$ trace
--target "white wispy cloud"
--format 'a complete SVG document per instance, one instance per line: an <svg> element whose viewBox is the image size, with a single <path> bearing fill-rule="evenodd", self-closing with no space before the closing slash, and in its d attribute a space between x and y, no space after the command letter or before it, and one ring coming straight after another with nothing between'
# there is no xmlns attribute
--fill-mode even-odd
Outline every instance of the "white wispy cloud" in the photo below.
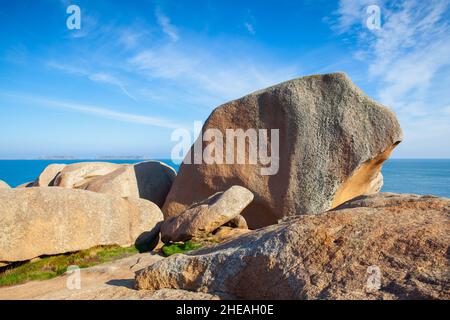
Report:
<svg viewBox="0 0 450 320"><path fill-rule="evenodd" d="M156 7L155 14L158 23L162 29L165 34L169 36L172 40L173 41L178 41L179 37L177 28L172 24L169 18L169 17L162 13L161 9Z"/></svg>
<svg viewBox="0 0 450 320"><path fill-rule="evenodd" d="M116 111L100 106L95 105L64 101L43 97L33 96L22 94L4 92L0 92L0 96L17 101L25 102L30 105L35 105L35 106L48 108L48 107L80 113L93 115L98 117L120 121L124 122L140 124L165 128L174 129L187 127L185 125L163 118Z"/></svg>
<svg viewBox="0 0 450 320"><path fill-rule="evenodd" d="M57 62L50 62L46 64L52 68L62 71L68 74L85 77L94 82L102 83L107 84L114 86L118 88L126 95L133 100L137 101L136 97L130 93L127 89L125 84L119 79L113 75L109 73L100 71L101 72L95 72L75 66L56 63Z"/></svg>
<svg viewBox="0 0 450 320"><path fill-rule="evenodd" d="M254 35L256 34L253 24L249 23L250 22L245 22L244 25L247 30L250 34Z"/></svg>
<svg viewBox="0 0 450 320"><path fill-rule="evenodd" d="M225 40L208 37L204 34L188 33L182 41L177 29L158 6L154 10L157 25L163 32L153 32L155 26L138 20L131 25L107 24L107 32L100 34L93 33L88 36L97 44L94 48L73 43L74 53L64 57L70 63L61 63L62 57L51 57L49 66L55 69L100 83L107 84L118 88L129 97L140 102L147 102L168 110L177 110L189 116L205 117L207 111L221 104L254 91L301 75L301 71L296 61L281 61L253 43L247 43L246 37L241 38L237 37ZM254 17L249 13L242 20L250 24L250 33L255 23ZM80 59L80 53L88 54L89 58ZM196 112L186 112L189 107Z"/></svg>
<svg viewBox="0 0 450 320"><path fill-rule="evenodd" d="M145 34L145 32L141 31L142 32L137 32L133 30L130 28L124 28L119 31L120 34L118 39L120 43L124 45L126 49L132 49L138 46L141 39Z"/></svg>
<svg viewBox="0 0 450 320"><path fill-rule="evenodd" d="M450 29L447 19L449 12L449 0L435 1L406 0L394 2L381 1L377 2L381 6L382 22L381 30L373 32L366 28L364 22L367 17L365 9L372 1L361 0L357 1L341 0L337 12L339 18L336 24L340 32L357 33L359 49L355 53L355 57L367 62L369 78L379 83L378 90L378 98L384 103L393 107L397 110L419 115L423 115L431 107L427 101L433 81L438 73L450 65Z"/></svg>
<svg viewBox="0 0 450 320"><path fill-rule="evenodd" d="M449 6L449 1L433 1L429 2L415 1L404 1L399 10L394 11L386 8L385 13L386 17L381 32L376 33L375 41L368 46L370 63L369 68L369 75L373 78L381 77L383 83L379 91L380 98L384 103L395 106L400 110L406 108L411 109L408 105L412 103L418 108L425 109L431 107L425 101L433 81L438 71L450 65L450 29L445 17Z"/></svg>
<svg viewBox="0 0 450 320"><path fill-rule="evenodd" d="M340 0L338 6L337 10L333 14L339 18L336 20L331 20L331 25L333 29L339 33L343 33L349 31L350 28L357 26L364 27L367 18L366 11L367 7L371 5L376 5L383 6L386 0ZM328 16L326 20L330 20Z"/></svg>
<svg viewBox="0 0 450 320"><path fill-rule="evenodd" d="M107 30L101 34L93 33L89 35L91 41L95 41L97 45L93 48L85 46L75 47L74 54L63 58L72 63L51 63L50 67L100 83L104 83L117 87L125 94L134 100L150 102L171 110L182 107L185 109L187 104L198 111L211 109L220 104L248 93L301 75L297 62L280 61L274 57L270 57L264 49L247 43L245 38L221 39L209 38L204 34L188 33L182 41L177 29L172 23L169 16L165 15L160 7L155 7L156 24L163 32L153 32L155 26L138 20L131 25L108 23L103 27ZM249 11L243 20L248 23L249 32L254 31L255 19ZM80 59L79 51L89 55L89 59ZM53 58L49 61L62 61L62 58Z"/></svg>
<svg viewBox="0 0 450 320"><path fill-rule="evenodd" d="M141 51L128 60L129 66L149 79L156 78L169 80L174 84L179 85L202 96L208 96L220 101L225 102L230 99L239 97L250 92L266 87L299 75L299 70L297 66L289 65L279 65L265 61L259 61L246 55L223 54L225 50L221 52L207 47L201 48L175 44L166 44Z"/></svg>
<svg viewBox="0 0 450 320"><path fill-rule="evenodd" d="M447 138L450 134L450 114L447 109L450 102L450 94L441 85L450 79L450 29L448 17L450 16L450 0L436 1L405 0L391 1L341 0L335 13L337 20L331 21L333 29L339 34L356 39L356 47L353 51L353 57L367 65L366 73L368 81L375 90L376 98L396 111L404 132L405 140L400 146L397 155L404 157L437 157L448 156L447 150L450 146ZM379 4L381 11L381 30L369 30L366 25L368 15L366 10L368 5Z"/></svg>

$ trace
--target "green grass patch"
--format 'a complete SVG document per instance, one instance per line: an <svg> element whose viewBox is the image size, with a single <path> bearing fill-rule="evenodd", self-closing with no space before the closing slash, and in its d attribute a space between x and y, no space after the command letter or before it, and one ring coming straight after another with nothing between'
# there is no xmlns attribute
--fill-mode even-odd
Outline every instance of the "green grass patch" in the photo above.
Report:
<svg viewBox="0 0 450 320"><path fill-rule="evenodd" d="M47 256L35 261L21 264L14 264L0 269L0 286L9 286L18 284L33 280L47 280L58 276L64 274L70 265L76 265L81 268L85 268L119 259L139 252L134 246L125 248L117 246L102 246L73 253L51 256Z"/></svg>
<svg viewBox="0 0 450 320"><path fill-rule="evenodd" d="M170 256L177 253L183 253L197 249L202 247L202 244L194 242L190 240L188 241L183 243L179 243L167 244L162 247L162 251L165 257Z"/></svg>

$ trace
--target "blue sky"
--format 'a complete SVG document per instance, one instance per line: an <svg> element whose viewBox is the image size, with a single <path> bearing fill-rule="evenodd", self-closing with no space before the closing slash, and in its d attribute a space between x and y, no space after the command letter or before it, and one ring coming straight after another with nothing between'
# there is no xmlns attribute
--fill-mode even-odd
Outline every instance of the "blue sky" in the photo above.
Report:
<svg viewBox="0 0 450 320"><path fill-rule="evenodd" d="M0 158L29 158L43 156L66 155L81 157L143 155L155 158L168 157L175 143L170 140L171 132L178 127L193 128L193 121L203 121L216 106L256 90L293 78L310 74L343 71L371 96L392 108L397 114L404 130L405 139L392 156L398 158L450 158L450 1L365 1L292 0L262 1L228 0L163 1L139 0L130 1L98 0L78 1L38 0L1 1L0 13ZM66 9L71 3L81 7L81 30L69 30L66 26ZM381 30L369 30L366 25L367 15L366 10L368 5L378 5L381 10Z"/></svg>

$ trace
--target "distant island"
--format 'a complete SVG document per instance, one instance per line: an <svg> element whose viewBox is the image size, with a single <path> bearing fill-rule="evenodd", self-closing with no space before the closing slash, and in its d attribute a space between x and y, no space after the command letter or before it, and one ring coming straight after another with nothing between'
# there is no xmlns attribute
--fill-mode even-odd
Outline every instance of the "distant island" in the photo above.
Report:
<svg viewBox="0 0 450 320"><path fill-rule="evenodd" d="M75 157L71 156L40 156L42 157L38 157L37 160L75 160Z"/></svg>
<svg viewBox="0 0 450 320"><path fill-rule="evenodd" d="M143 160L150 159L150 157L142 156L133 155L129 156L101 156L95 158L98 160Z"/></svg>

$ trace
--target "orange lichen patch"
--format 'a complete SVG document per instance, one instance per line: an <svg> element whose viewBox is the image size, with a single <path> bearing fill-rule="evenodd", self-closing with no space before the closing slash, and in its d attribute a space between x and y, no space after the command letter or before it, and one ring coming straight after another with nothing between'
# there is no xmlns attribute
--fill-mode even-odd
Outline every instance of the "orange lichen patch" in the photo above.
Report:
<svg viewBox="0 0 450 320"><path fill-rule="evenodd" d="M338 189L332 202L332 209L347 201L364 194L375 193L372 189L372 181L377 177L381 170L383 162L388 159L393 149L401 142L399 141L393 144L387 149L372 159L365 162L358 168L351 175Z"/></svg>

